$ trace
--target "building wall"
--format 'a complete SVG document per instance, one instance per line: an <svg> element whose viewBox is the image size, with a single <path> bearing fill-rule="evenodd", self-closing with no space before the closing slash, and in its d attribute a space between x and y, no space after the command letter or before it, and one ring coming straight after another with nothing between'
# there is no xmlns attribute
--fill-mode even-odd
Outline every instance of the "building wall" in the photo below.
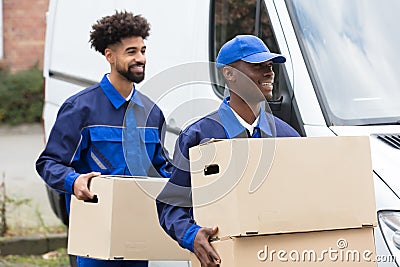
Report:
<svg viewBox="0 0 400 267"><path fill-rule="evenodd" d="M42 69L43 63L45 32L45 15L48 8L49 0L3 0L3 56L2 65L14 72L26 69L28 69L36 64Z"/></svg>

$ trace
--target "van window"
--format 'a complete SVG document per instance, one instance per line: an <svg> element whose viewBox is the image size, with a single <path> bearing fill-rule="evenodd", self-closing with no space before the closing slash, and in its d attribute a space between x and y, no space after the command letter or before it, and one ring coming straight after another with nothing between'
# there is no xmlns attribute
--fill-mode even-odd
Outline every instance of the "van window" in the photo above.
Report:
<svg viewBox="0 0 400 267"><path fill-rule="evenodd" d="M288 8L297 37L317 94L325 114L328 125L361 125L384 124L398 124L400 120L400 106L398 102L400 95L398 70L400 66L399 56L400 38L398 27L398 11L400 7L400 1L396 0L377 1L371 0L333 0L329 1L309 0L285 0Z"/></svg>
<svg viewBox="0 0 400 267"><path fill-rule="evenodd" d="M215 0L212 4L212 9L211 16L213 16L211 26L211 57L210 61L215 62L219 50L224 43L239 34L254 34L261 38L272 52L280 53L277 43L264 2L260 0L245 1L241 0ZM223 84L221 74L215 70L215 72L213 76L216 82L215 84ZM223 97L225 88L217 85L215 89L218 96ZM279 86L274 86L274 99L279 98ZM274 71L277 77L279 77L279 70L278 66L274 66Z"/></svg>

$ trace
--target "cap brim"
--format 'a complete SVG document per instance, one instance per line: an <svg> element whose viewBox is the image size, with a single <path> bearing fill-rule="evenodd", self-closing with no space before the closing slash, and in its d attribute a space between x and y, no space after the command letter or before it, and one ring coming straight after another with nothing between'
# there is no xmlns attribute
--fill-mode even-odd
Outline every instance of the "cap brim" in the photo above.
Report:
<svg viewBox="0 0 400 267"><path fill-rule="evenodd" d="M250 55L241 59L242 60L249 63L259 63L268 61L272 60L274 64L275 63L284 63L286 62L286 58L282 55L268 52L260 52L262 53L258 53Z"/></svg>
<svg viewBox="0 0 400 267"><path fill-rule="evenodd" d="M216 66L218 69L223 67L227 65L225 64L224 64L216 62Z"/></svg>

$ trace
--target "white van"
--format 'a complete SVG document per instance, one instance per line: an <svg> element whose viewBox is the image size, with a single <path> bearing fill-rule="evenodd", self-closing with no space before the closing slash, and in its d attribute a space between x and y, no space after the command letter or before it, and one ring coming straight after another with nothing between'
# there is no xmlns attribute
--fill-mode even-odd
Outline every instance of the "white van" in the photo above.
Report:
<svg viewBox="0 0 400 267"><path fill-rule="evenodd" d="M377 216L379 224L375 231L378 265L382 267L399 266L394 257L400 258L400 153L400 103L400 75L398 75L400 38L397 22L397 12L400 8L400 1L396 0L306 0L171 0L167 1L113 0L50 0L47 22L44 74L45 80L45 105L43 115L46 138L54 122L59 107L66 98L87 86L98 82L109 67L103 56L91 49L88 42L91 25L100 17L111 14L116 10L126 10L145 16L152 26L150 36L147 41L147 57L146 78L138 88L157 102L165 114L168 126L167 147L172 155L173 144L180 129L192 120L217 108L224 94L224 87L216 85L219 79L215 69L204 62L213 62L221 45L236 34L257 34L273 52L280 52L288 58L284 66L275 66L276 78L274 98L269 104L274 114L291 124L303 136L369 135L371 142L377 205ZM56 193L49 191L53 209L67 223L61 202ZM170 82L162 84L157 83L159 76ZM341 168L333 163L331 168Z"/></svg>

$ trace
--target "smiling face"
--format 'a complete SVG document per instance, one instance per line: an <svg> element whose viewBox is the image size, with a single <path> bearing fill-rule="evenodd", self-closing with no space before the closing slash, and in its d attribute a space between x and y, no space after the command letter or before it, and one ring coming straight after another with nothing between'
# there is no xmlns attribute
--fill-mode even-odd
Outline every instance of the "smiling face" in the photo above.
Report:
<svg viewBox="0 0 400 267"><path fill-rule="evenodd" d="M260 63L250 63L240 60L229 65L232 67L232 75L231 79L227 79L231 91L240 96L244 101L253 103L262 101L272 99L273 84L275 75L272 68L273 64L272 60Z"/></svg>
<svg viewBox="0 0 400 267"><path fill-rule="evenodd" d="M111 71L116 71L122 79L125 79L131 82L140 83L144 78L145 72L146 56L145 58L146 46L144 45L144 41L142 37L132 36L134 37L130 37L122 39L120 43L114 45L105 53L109 52L110 58L109 62L110 62L112 69Z"/></svg>

